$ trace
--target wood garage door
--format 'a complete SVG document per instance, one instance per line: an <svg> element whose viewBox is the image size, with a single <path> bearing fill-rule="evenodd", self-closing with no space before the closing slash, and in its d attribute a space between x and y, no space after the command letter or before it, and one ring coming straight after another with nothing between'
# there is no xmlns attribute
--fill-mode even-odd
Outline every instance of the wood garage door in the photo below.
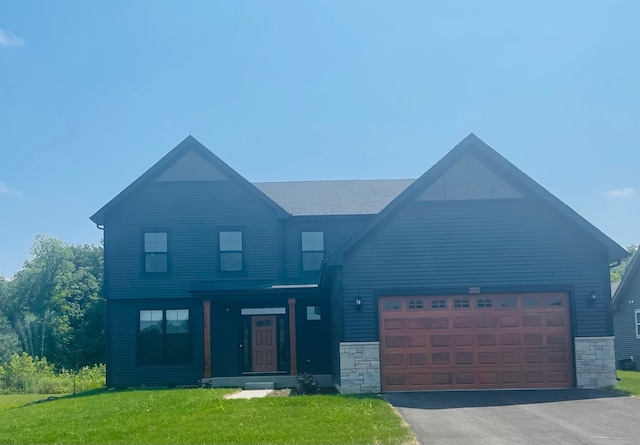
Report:
<svg viewBox="0 0 640 445"><path fill-rule="evenodd" d="M386 297L379 299L380 341L382 391L452 389L519 388L573 388L573 363L570 328L568 296L562 292L561 293Z"/></svg>

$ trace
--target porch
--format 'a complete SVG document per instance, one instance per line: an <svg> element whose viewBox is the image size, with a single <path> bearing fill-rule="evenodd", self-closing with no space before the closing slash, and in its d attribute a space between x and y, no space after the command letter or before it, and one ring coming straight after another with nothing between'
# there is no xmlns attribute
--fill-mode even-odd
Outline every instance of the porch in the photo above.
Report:
<svg viewBox="0 0 640 445"><path fill-rule="evenodd" d="M198 292L203 304L203 371L201 385L215 387L244 387L248 384L271 383L276 387L295 387L297 383L296 376L300 373L312 373L323 387L332 385L329 349L330 324L328 299L320 293L316 285L283 285L256 289L210 290Z"/></svg>

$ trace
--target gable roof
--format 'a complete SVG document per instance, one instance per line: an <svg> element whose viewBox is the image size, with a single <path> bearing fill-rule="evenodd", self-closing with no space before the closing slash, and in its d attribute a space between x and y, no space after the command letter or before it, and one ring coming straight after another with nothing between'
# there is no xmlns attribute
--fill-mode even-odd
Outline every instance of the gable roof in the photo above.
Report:
<svg viewBox="0 0 640 445"><path fill-rule="evenodd" d="M321 181L271 182L254 183L255 186L292 215L297 216L352 215L370 215L378 213L411 184L416 180L413 179L388 179L384 180L343 180Z"/></svg>
<svg viewBox="0 0 640 445"><path fill-rule="evenodd" d="M192 136L188 136L179 144L115 197L93 215L89 218L95 223L99 225L104 224L107 215L109 211L143 184L154 179L163 173L172 165L182 159L184 155L191 151L195 152L204 159L209 162L223 175L239 184L247 189L268 205L274 209L279 217L286 217L290 216L286 211L252 184L225 163Z"/></svg>
<svg viewBox="0 0 640 445"><path fill-rule="evenodd" d="M624 275L613 296L612 301L613 308L617 308L619 302L629 286L634 279L638 279L640 272L640 265L639 254L637 250L632 260L624 274Z"/></svg>
<svg viewBox="0 0 640 445"><path fill-rule="evenodd" d="M346 243L329 258L329 265L337 265L342 264L344 254L357 244L371 231L401 205L408 200L414 199L429 186L436 181L466 155L471 154L488 165L511 183L526 195L538 197L557 211L584 230L597 241L607 248L609 262L614 262L629 255L625 250L586 220L503 157L471 132L447 154L407 188Z"/></svg>

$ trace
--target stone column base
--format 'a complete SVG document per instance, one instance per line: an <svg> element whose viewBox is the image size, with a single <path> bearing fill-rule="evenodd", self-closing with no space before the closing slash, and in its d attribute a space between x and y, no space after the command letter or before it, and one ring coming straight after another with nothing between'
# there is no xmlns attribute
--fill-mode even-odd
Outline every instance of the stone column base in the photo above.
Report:
<svg viewBox="0 0 640 445"><path fill-rule="evenodd" d="M608 337L575 337L575 348L576 384L577 388L596 389L615 386L616 382L615 352L614 347L614 336Z"/></svg>
<svg viewBox="0 0 640 445"><path fill-rule="evenodd" d="M345 394L379 393L381 391L380 368L379 342L341 342L339 346L340 356L340 393Z"/></svg>

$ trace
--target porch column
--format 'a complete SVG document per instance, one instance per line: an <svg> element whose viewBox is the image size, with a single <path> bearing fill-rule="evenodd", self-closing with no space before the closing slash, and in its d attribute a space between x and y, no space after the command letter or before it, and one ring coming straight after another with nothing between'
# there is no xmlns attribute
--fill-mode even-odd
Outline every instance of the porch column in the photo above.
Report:
<svg viewBox="0 0 640 445"><path fill-rule="evenodd" d="M210 322L210 301L206 300L204 302L203 300L204 322L204 378L211 378L211 345Z"/></svg>
<svg viewBox="0 0 640 445"><path fill-rule="evenodd" d="M297 375L296 340L296 329L295 306L295 298L288 298L289 312L289 320L290 342L290 375Z"/></svg>

